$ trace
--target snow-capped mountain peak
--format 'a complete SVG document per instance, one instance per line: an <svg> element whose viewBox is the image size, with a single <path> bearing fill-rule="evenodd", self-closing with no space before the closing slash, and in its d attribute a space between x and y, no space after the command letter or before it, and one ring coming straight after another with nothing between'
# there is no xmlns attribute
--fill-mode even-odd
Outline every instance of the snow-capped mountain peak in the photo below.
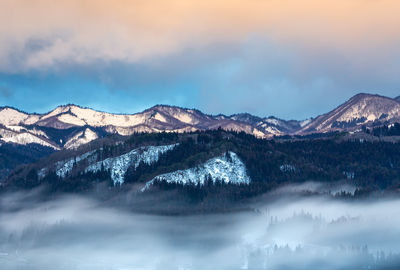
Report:
<svg viewBox="0 0 400 270"><path fill-rule="evenodd" d="M374 123L375 121L386 122L400 122L400 103L393 99L384 96L361 93L356 95L349 99L349 100L332 111L326 114L319 116L303 127L298 133L322 132L326 132L338 130L351 130L358 129L362 125L366 125Z"/></svg>
<svg viewBox="0 0 400 270"><path fill-rule="evenodd" d="M2 139L3 142L24 143L32 142L44 145L51 145L56 148L74 148L108 134L117 134L127 136L137 132L190 132L204 130L222 129L248 133L260 138L270 138L275 136L299 134L301 135L318 132L345 131L358 131L362 125L376 125L380 123L389 123L400 122L400 105L399 98L395 99L381 96L362 93L354 96L331 112L302 121L280 119L272 116L263 118L246 113L235 114L230 116L222 115L209 115L195 109L188 109L175 106L163 105L157 105L138 113L132 114L115 114L86 108L71 104L60 106L47 113L41 114L29 114L10 107L0 107L0 124L9 136ZM30 134L21 135L24 130ZM10 138L18 135L17 139ZM10 135L10 129L14 135Z"/></svg>

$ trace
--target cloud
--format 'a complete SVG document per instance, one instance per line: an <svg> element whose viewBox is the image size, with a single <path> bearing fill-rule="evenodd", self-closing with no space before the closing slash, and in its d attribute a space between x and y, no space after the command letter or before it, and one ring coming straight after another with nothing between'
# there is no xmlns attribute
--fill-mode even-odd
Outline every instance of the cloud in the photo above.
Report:
<svg viewBox="0 0 400 270"><path fill-rule="evenodd" d="M35 0L37 1L7 0L2 2L1 14L2 22L0 28L2 33L0 50L1 68L4 72L24 70L50 68L66 63L84 64L98 60L130 62L139 62L176 53L189 48L201 48L210 44L229 43L237 43L256 33L266 35L279 44L296 44L297 49L312 52L318 58L318 52L332 50L339 54L352 55L353 66L364 65L365 57L378 48L385 49L398 45L400 24L395 11L400 7L398 1L390 0L375 1L365 0L337 1L330 0L322 2L314 0L292 1L280 1L276 0L264 1L255 0L245 1L234 0L200 1L196 0L180 1L176 0L160 1L126 0L108 1L104 0L66 1ZM11 60L17 60L14 64Z"/></svg>
<svg viewBox="0 0 400 270"><path fill-rule="evenodd" d="M38 269L42 270L81 269L263 269L313 269L317 268L332 269L382 269L390 265L394 270L400 264L399 233L399 215L400 203L398 199L353 201L330 200L322 197L304 198L290 198L281 196L279 201L259 202L256 211L222 214L183 216L169 216L132 213L125 208L110 207L89 198L91 196L69 196L42 201L36 192L4 195L0 200L0 261L6 269ZM130 194L130 204L136 203L134 195ZM157 200L151 200L151 206L157 207Z"/></svg>
<svg viewBox="0 0 400 270"><path fill-rule="evenodd" d="M263 116L272 114L279 117L300 119L317 115L333 108L357 92L369 92L392 96L398 96L400 60L400 23L396 12L400 7L400 3L395 0L372 0L328 1L306 0L298 1L282 0L223 0L207 1L193 0L109 1L105 0L63 1L37 0L33 1L5 0L0 5L0 73L7 75L68 77L73 73L78 74L83 80L104 84L110 91L129 92L146 100L149 106L159 103L171 102L176 105L198 108L210 113L234 113L246 111ZM46 92L39 89L38 94Z"/></svg>

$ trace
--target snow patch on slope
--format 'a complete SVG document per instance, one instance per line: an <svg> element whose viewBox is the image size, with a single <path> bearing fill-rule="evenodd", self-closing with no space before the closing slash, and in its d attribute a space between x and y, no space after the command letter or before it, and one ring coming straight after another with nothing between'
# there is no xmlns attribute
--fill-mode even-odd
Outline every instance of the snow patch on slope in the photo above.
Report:
<svg viewBox="0 0 400 270"><path fill-rule="evenodd" d="M304 127L310 123L313 119L311 118L304 120L300 122L300 127Z"/></svg>
<svg viewBox="0 0 400 270"><path fill-rule="evenodd" d="M114 114L103 112L97 111L90 109L74 106L71 110L74 114L78 115L81 120L85 121L89 125L98 127L99 126L110 126L108 125L123 127L128 127L137 125L143 123L145 119L143 115L137 115L139 114L134 115Z"/></svg>
<svg viewBox="0 0 400 270"><path fill-rule="evenodd" d="M98 138L98 135L90 129L88 128L87 127L84 131L80 132L74 136L65 143L64 148L69 149L75 149L79 147L79 146L90 142Z"/></svg>
<svg viewBox="0 0 400 270"><path fill-rule="evenodd" d="M79 118L71 114L67 114L62 114L56 118L60 121L64 123L72 124L76 126L82 126L86 125L86 122Z"/></svg>
<svg viewBox="0 0 400 270"><path fill-rule="evenodd" d="M2 141L6 143L14 143L23 145L32 144L38 144L58 150L59 150L59 148L40 138L35 135L28 132L21 132L21 133L14 131L0 128L0 137L1 135L0 141Z"/></svg>
<svg viewBox="0 0 400 270"><path fill-rule="evenodd" d="M154 117L154 119L155 119L161 122L167 122L167 120L164 116L157 112Z"/></svg>
<svg viewBox="0 0 400 270"><path fill-rule="evenodd" d="M88 108L82 108L78 106L72 105L68 105L66 106L59 106L54 110L47 114L42 116L41 120L47 119L53 117L57 117L61 122L69 124L79 126L89 125L95 127L109 126L128 127L136 126L145 122L146 116L142 114L125 115L123 114L114 114L98 111L93 110Z"/></svg>
<svg viewBox="0 0 400 270"><path fill-rule="evenodd" d="M49 139L48 135L43 131L35 128L31 129L29 129L29 132L38 136L41 136L45 138Z"/></svg>
<svg viewBox="0 0 400 270"><path fill-rule="evenodd" d="M136 169L142 161L143 162L149 165L154 163L158 161L160 155L168 151L173 149L177 144L171 144L173 145L155 146L147 146L138 148L131 151L123 155L106 159L93 164L86 168L85 172L96 172L101 170L102 166L106 170L110 170L111 178L114 182L115 185L117 183L122 184L124 181L124 177L129 167L132 166Z"/></svg>
<svg viewBox="0 0 400 270"><path fill-rule="evenodd" d="M223 181L224 183L237 184L250 184L250 178L247 174L245 165L235 153L230 151L221 156L213 158L201 165L185 170L180 170L173 172L160 175L147 182L145 186L141 191L144 191L148 189L157 181L165 181L168 183L175 183L184 185L187 184L204 185L207 179L211 179L214 183L218 181Z"/></svg>
<svg viewBox="0 0 400 270"><path fill-rule="evenodd" d="M267 136L261 131L257 129L254 129L252 134L256 137L259 138L263 138Z"/></svg>
<svg viewBox="0 0 400 270"><path fill-rule="evenodd" d="M173 114L173 116L181 122L188 124L195 124L198 122L196 121L195 121L191 115L186 113L176 113L178 114Z"/></svg>
<svg viewBox="0 0 400 270"><path fill-rule="evenodd" d="M185 124L194 125L199 124L200 120L204 120L209 117L203 115L200 117L204 119L199 119L194 110L183 109L181 108L176 107L164 106L160 105L162 106L156 106L151 109L160 112L169 116Z"/></svg>
<svg viewBox="0 0 400 270"><path fill-rule="evenodd" d="M17 125L23 121L28 115L11 108L2 108L0 112L0 124L2 124L6 126L9 125Z"/></svg>
<svg viewBox="0 0 400 270"><path fill-rule="evenodd" d="M95 154L95 151L90 151L74 158L68 159L69 160L60 161L56 163L56 175L62 178L66 177L71 171L72 171L74 164L80 162L81 160L88 159L88 163L93 163L97 158L97 154ZM91 157L90 158L90 159L87 158Z"/></svg>
<svg viewBox="0 0 400 270"><path fill-rule="evenodd" d="M26 131L26 128L21 126L18 126L13 125L9 126L6 126L6 128L11 130L14 131L19 132Z"/></svg>
<svg viewBox="0 0 400 270"><path fill-rule="evenodd" d="M265 132L266 131L268 133L275 135L280 135L283 133L275 127L271 126L263 126Z"/></svg>
<svg viewBox="0 0 400 270"><path fill-rule="evenodd" d="M264 121L268 123L272 124L276 126L279 126L281 124L279 120L274 118L265 118Z"/></svg>

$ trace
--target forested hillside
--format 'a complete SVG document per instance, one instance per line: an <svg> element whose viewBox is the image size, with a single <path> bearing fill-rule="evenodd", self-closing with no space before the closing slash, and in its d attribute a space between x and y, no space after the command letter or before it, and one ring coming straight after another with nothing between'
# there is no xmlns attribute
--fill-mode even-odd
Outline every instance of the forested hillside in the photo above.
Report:
<svg viewBox="0 0 400 270"><path fill-rule="evenodd" d="M106 141L97 142L76 151L65 151L58 152L46 159L34 164L20 167L11 174L3 188L30 188L41 185L49 185L53 191L79 192L91 189L95 183L103 182L112 188L126 188L132 185L142 185L158 175L191 168L203 163L212 158L230 151L235 152L245 165L252 183L245 187L255 194L289 183L300 183L308 181L329 182L343 180L360 188L373 190L382 189L398 189L400 181L400 144L380 141L374 142L362 140L343 140L342 135L337 134L327 138L307 139L280 139L268 140L258 139L248 134L216 130L183 134L169 133L147 134L135 134L122 141L110 139ZM96 154L96 159L100 161L112 157L117 157L141 146L154 146L168 144L177 144L173 149L160 155L155 163L149 164L141 162L135 167L129 166L125 174L123 183L116 184L111 181L110 171L103 167L97 171L91 171L85 170L89 161L85 159L77 160L78 156L85 152L91 151ZM62 177L49 167L48 172L44 177L40 177L40 171L47 164L52 164L69 159L74 159L70 172ZM154 188L165 188L165 184L159 183Z"/></svg>

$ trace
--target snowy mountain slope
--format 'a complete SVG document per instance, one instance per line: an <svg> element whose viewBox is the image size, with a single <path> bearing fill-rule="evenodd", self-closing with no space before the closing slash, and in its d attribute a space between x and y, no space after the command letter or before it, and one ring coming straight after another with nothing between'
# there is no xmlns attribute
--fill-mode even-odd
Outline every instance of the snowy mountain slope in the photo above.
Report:
<svg viewBox="0 0 400 270"><path fill-rule="evenodd" d="M173 119L178 123L188 124L193 126L206 123L206 122L216 120L211 116L209 116L197 110L189 109L185 109L173 106L158 105L144 111L144 113L149 113L153 115L158 118L161 116L165 119L157 119L166 122L165 120L171 121Z"/></svg>
<svg viewBox="0 0 400 270"><path fill-rule="evenodd" d="M271 116L266 118L257 117L247 113L243 113L239 114L236 114L229 117L229 119L246 123L252 126L256 131L256 132L251 132L254 134L257 132L263 135L258 137L271 137L275 135L279 135L278 136L292 133L300 128L300 122L295 120L290 120L288 121L276 118ZM252 133L248 132L246 133Z"/></svg>
<svg viewBox="0 0 400 270"><path fill-rule="evenodd" d="M122 184L124 181L124 177L129 167L132 166L136 169L142 161L143 162L149 165L158 161L160 155L164 153L173 149L177 144L170 144L172 145L156 146L147 146L135 149L125 154L116 157L108 158L102 161L100 161L88 166L85 171L88 172L98 172L103 168L110 171L111 177L115 184Z"/></svg>
<svg viewBox="0 0 400 270"><path fill-rule="evenodd" d="M56 172L57 176L64 178L65 177L72 171L74 164L86 159L87 159L89 164L92 164L97 158L96 151L91 151L86 153L85 153L74 158L68 159L69 160L60 161L56 163ZM39 177L43 177L48 169L47 168L43 168L39 173L40 173Z"/></svg>
<svg viewBox="0 0 400 270"><path fill-rule="evenodd" d="M284 120L274 117L270 116L272 117L264 118L261 124L260 122L259 125L260 126L267 130L271 129L273 130L277 130L274 132L278 134L276 135L282 135L291 134L298 130L300 128L302 121L292 120Z"/></svg>
<svg viewBox="0 0 400 270"><path fill-rule="evenodd" d="M133 115L126 115L112 114L104 112L101 112L86 108L82 108L78 106L74 105L67 105L63 106L59 106L54 110L42 116L39 120L42 122L51 120L61 122L67 125L82 126L88 125L93 127L108 126L108 125L125 127L129 126L133 126L142 123L144 119L142 117Z"/></svg>
<svg viewBox="0 0 400 270"><path fill-rule="evenodd" d="M51 128L64 131L69 134L63 142L56 140L47 134L40 134L49 140L53 140L53 144L61 148L75 148L92 140L102 136L92 128L102 128L105 133L116 133L125 136L138 132L191 132L199 130L205 130L222 128L227 130L242 131L263 138L269 137L283 133L276 124L272 124L264 123L263 127L257 124L262 119L248 114L229 116L213 116L205 114L197 110L180 108L175 106L158 105L136 114L113 114L80 107L75 105L60 106L47 114L29 114L21 112L12 108L5 107L0 110L0 116L2 116L0 124L22 128L27 126L36 127L40 130L40 127ZM83 130L79 134L69 131L73 128L79 128L79 127L87 129L90 134L84 138L81 136L86 134ZM258 121L249 121L250 117ZM247 119L242 115L247 115Z"/></svg>
<svg viewBox="0 0 400 270"><path fill-rule="evenodd" d="M158 176L146 183L146 184L141 191L145 191L151 187L156 181L165 181L168 183L175 183L185 185L185 184L204 185L209 178L214 183L217 181L223 181L224 183L235 184L250 184L250 178L247 174L245 165L234 152L228 152L221 156L213 158L201 165L185 170L180 170Z"/></svg>
<svg viewBox="0 0 400 270"><path fill-rule="evenodd" d="M305 127L307 125L312 121L313 121L313 118L310 118L299 122L301 128Z"/></svg>
<svg viewBox="0 0 400 270"><path fill-rule="evenodd" d="M172 145L152 146L145 146L134 149L124 154L118 156L106 158L99 161L103 155L103 148L100 148L93 150L62 160L49 164L45 167L38 167L38 175L39 179L42 179L49 174L49 172L54 171L57 176L63 178L70 177L75 165L78 171L93 172L101 171L102 169L110 171L111 179L116 183L122 184L124 181L124 177L129 167L137 168L141 162L149 165L158 161L160 155L172 149L179 144L170 144Z"/></svg>
<svg viewBox="0 0 400 270"><path fill-rule="evenodd" d="M229 117L229 119L233 120L238 121L244 122L253 125L255 125L264 120L260 117L254 116L248 113L241 113L239 114L235 114Z"/></svg>
<svg viewBox="0 0 400 270"><path fill-rule="evenodd" d="M39 118L40 116L36 114L29 114L25 113L13 108L9 107L1 107L0 110L0 124L1 124L5 126L15 125L19 125L20 123L29 124L35 123Z"/></svg>
<svg viewBox="0 0 400 270"><path fill-rule="evenodd" d="M95 132L88 128L85 129L85 130L78 133L70 139L65 143L64 148L69 149L73 149L77 148L81 145L88 143L98 138L98 136Z"/></svg>
<svg viewBox="0 0 400 270"><path fill-rule="evenodd" d="M56 145L50 141L37 130L33 130L31 131L24 128L18 126L2 127L0 125L0 142L7 143L13 143L22 145L33 144L38 144L43 146L50 147L56 150L61 149Z"/></svg>
<svg viewBox="0 0 400 270"><path fill-rule="evenodd" d="M368 125L378 121L383 123L386 122L400 122L400 103L393 99L377 95L363 94L358 94L329 113L319 116L297 131L298 134L316 132L327 132L339 130L353 130L360 129L360 125Z"/></svg>
<svg viewBox="0 0 400 270"><path fill-rule="evenodd" d="M12 108L6 107L5 107L1 109L0 114L0 122L1 124L6 126L11 125L17 125L25 120L28 116L28 115L17 110Z"/></svg>
<svg viewBox="0 0 400 270"><path fill-rule="evenodd" d="M209 115L197 110L165 105L157 105L139 113L131 114L114 114L81 107L74 105L66 105L60 106L45 114L29 114L10 107L0 107L0 123L7 132L1 142L5 143L10 142L19 144L38 143L46 146L51 145L54 149L69 148L76 148L91 141L109 134L117 134L126 136L139 132L176 132L181 133L202 130L222 129L248 133L260 138L270 138L274 136L291 135L301 135L313 133L340 131L356 131L363 125L400 122L400 98L394 99L376 95L358 94L345 103L328 113L302 121L292 120L288 121L273 117L260 118L247 113L235 114L230 116L222 115Z"/></svg>
<svg viewBox="0 0 400 270"><path fill-rule="evenodd" d="M260 137L266 137L271 134L266 134L260 131L255 127L244 121L239 121L230 117L213 116L207 115L197 110L178 108L180 107L158 105L143 112L146 114L150 112L150 118L141 127L147 127L147 129L152 130L156 132L160 131L175 132L184 132L200 130L206 130L222 128L227 130L242 131Z"/></svg>

